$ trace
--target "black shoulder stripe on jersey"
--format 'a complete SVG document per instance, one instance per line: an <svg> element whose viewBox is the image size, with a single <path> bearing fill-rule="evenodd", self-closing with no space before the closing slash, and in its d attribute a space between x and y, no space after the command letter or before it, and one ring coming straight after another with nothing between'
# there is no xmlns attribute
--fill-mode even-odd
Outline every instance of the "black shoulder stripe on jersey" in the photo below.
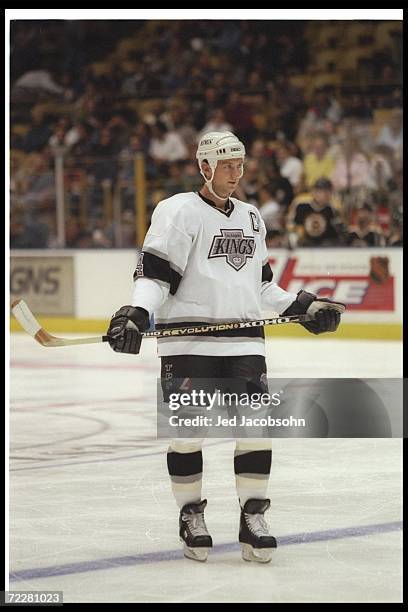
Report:
<svg viewBox="0 0 408 612"><path fill-rule="evenodd" d="M271 268L270 267L269 263L266 263L262 268L262 282L271 282L273 278L273 273Z"/></svg>
<svg viewBox="0 0 408 612"><path fill-rule="evenodd" d="M208 336L220 338L236 337L245 338L264 338L264 331L263 327L255 327L251 328L247 328L231 330L205 332L197 334L192 334L188 337L194 337L198 339L201 337L208 337ZM212 325L208 322L186 321L181 321L176 324L172 323L166 324L156 324L156 329L161 330L169 328L199 327Z"/></svg>
<svg viewBox="0 0 408 612"><path fill-rule="evenodd" d="M134 280L140 276L148 278L155 279L168 283L170 286L170 292L173 296L175 294L182 279L181 275L171 267L170 263L166 260L146 251L142 251L142 262L143 260L142 269L142 274L140 274L140 268L138 267L133 276Z"/></svg>

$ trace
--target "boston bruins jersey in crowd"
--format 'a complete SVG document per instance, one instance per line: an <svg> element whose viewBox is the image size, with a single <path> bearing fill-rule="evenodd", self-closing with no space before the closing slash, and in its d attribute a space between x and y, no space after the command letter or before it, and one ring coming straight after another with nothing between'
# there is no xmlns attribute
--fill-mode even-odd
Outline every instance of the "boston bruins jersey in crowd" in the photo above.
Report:
<svg viewBox="0 0 408 612"><path fill-rule="evenodd" d="M265 243L265 227L256 207L231 197L223 211L201 195L192 192L178 194L160 202L154 210L151 225L145 239L134 277L135 285L132 304L155 314L156 329L257 319L262 318L263 312L281 314L296 298L296 294L288 293L272 282L272 271L269 265ZM189 336L158 338L158 356L181 355L186 354L227 356L257 354L264 355L264 328L236 329Z"/></svg>
<svg viewBox="0 0 408 612"><path fill-rule="evenodd" d="M339 243L341 230L339 217L336 211L331 205L319 206L311 200L308 202L299 201L291 214L292 223L302 229L302 238L299 243L303 246L314 246Z"/></svg>

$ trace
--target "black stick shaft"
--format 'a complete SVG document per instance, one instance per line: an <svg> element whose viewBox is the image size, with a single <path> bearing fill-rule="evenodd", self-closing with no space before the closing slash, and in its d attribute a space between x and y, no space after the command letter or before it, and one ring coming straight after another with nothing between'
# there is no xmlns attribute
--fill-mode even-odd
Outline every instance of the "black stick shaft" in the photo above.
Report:
<svg viewBox="0 0 408 612"><path fill-rule="evenodd" d="M204 333L233 330L273 325L277 325L289 323L299 323L310 320L309 315L297 315L295 316L282 316L270 319L264 319L240 322L226 322L226 323L202 325L186 327L178 327L152 331L142 333L143 338L156 338L188 336ZM103 341L108 341L108 336L103 336Z"/></svg>

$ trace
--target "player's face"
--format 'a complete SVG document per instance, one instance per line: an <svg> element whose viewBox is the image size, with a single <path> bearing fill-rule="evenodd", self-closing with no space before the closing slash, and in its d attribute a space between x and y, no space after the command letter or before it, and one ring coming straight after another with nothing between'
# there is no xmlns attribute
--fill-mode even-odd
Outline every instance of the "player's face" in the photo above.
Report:
<svg viewBox="0 0 408 612"><path fill-rule="evenodd" d="M223 197L229 197L235 190L238 185L241 175L243 167L243 159L231 159L229 160L222 160L218 161L213 180L213 187L216 193Z"/></svg>

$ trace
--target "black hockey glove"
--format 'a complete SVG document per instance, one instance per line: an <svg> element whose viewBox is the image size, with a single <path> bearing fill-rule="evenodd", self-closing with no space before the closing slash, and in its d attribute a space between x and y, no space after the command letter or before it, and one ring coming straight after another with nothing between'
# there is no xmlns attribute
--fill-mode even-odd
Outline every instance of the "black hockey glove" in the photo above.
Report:
<svg viewBox="0 0 408 612"><path fill-rule="evenodd" d="M147 311L142 308L129 306L123 306L112 317L107 333L109 337L109 343L112 349L116 352L135 354L139 354L142 338L141 333L145 331L149 326L149 316Z"/></svg>
<svg viewBox="0 0 408 612"><path fill-rule="evenodd" d="M327 332L332 332L336 331L340 323L341 315L345 310L345 305L339 302L335 302L325 298L318 298L313 294L302 290L298 292L296 300L282 313L282 316L286 316L302 314L308 314L314 318L309 322L302 323L300 324L313 334L319 334Z"/></svg>

